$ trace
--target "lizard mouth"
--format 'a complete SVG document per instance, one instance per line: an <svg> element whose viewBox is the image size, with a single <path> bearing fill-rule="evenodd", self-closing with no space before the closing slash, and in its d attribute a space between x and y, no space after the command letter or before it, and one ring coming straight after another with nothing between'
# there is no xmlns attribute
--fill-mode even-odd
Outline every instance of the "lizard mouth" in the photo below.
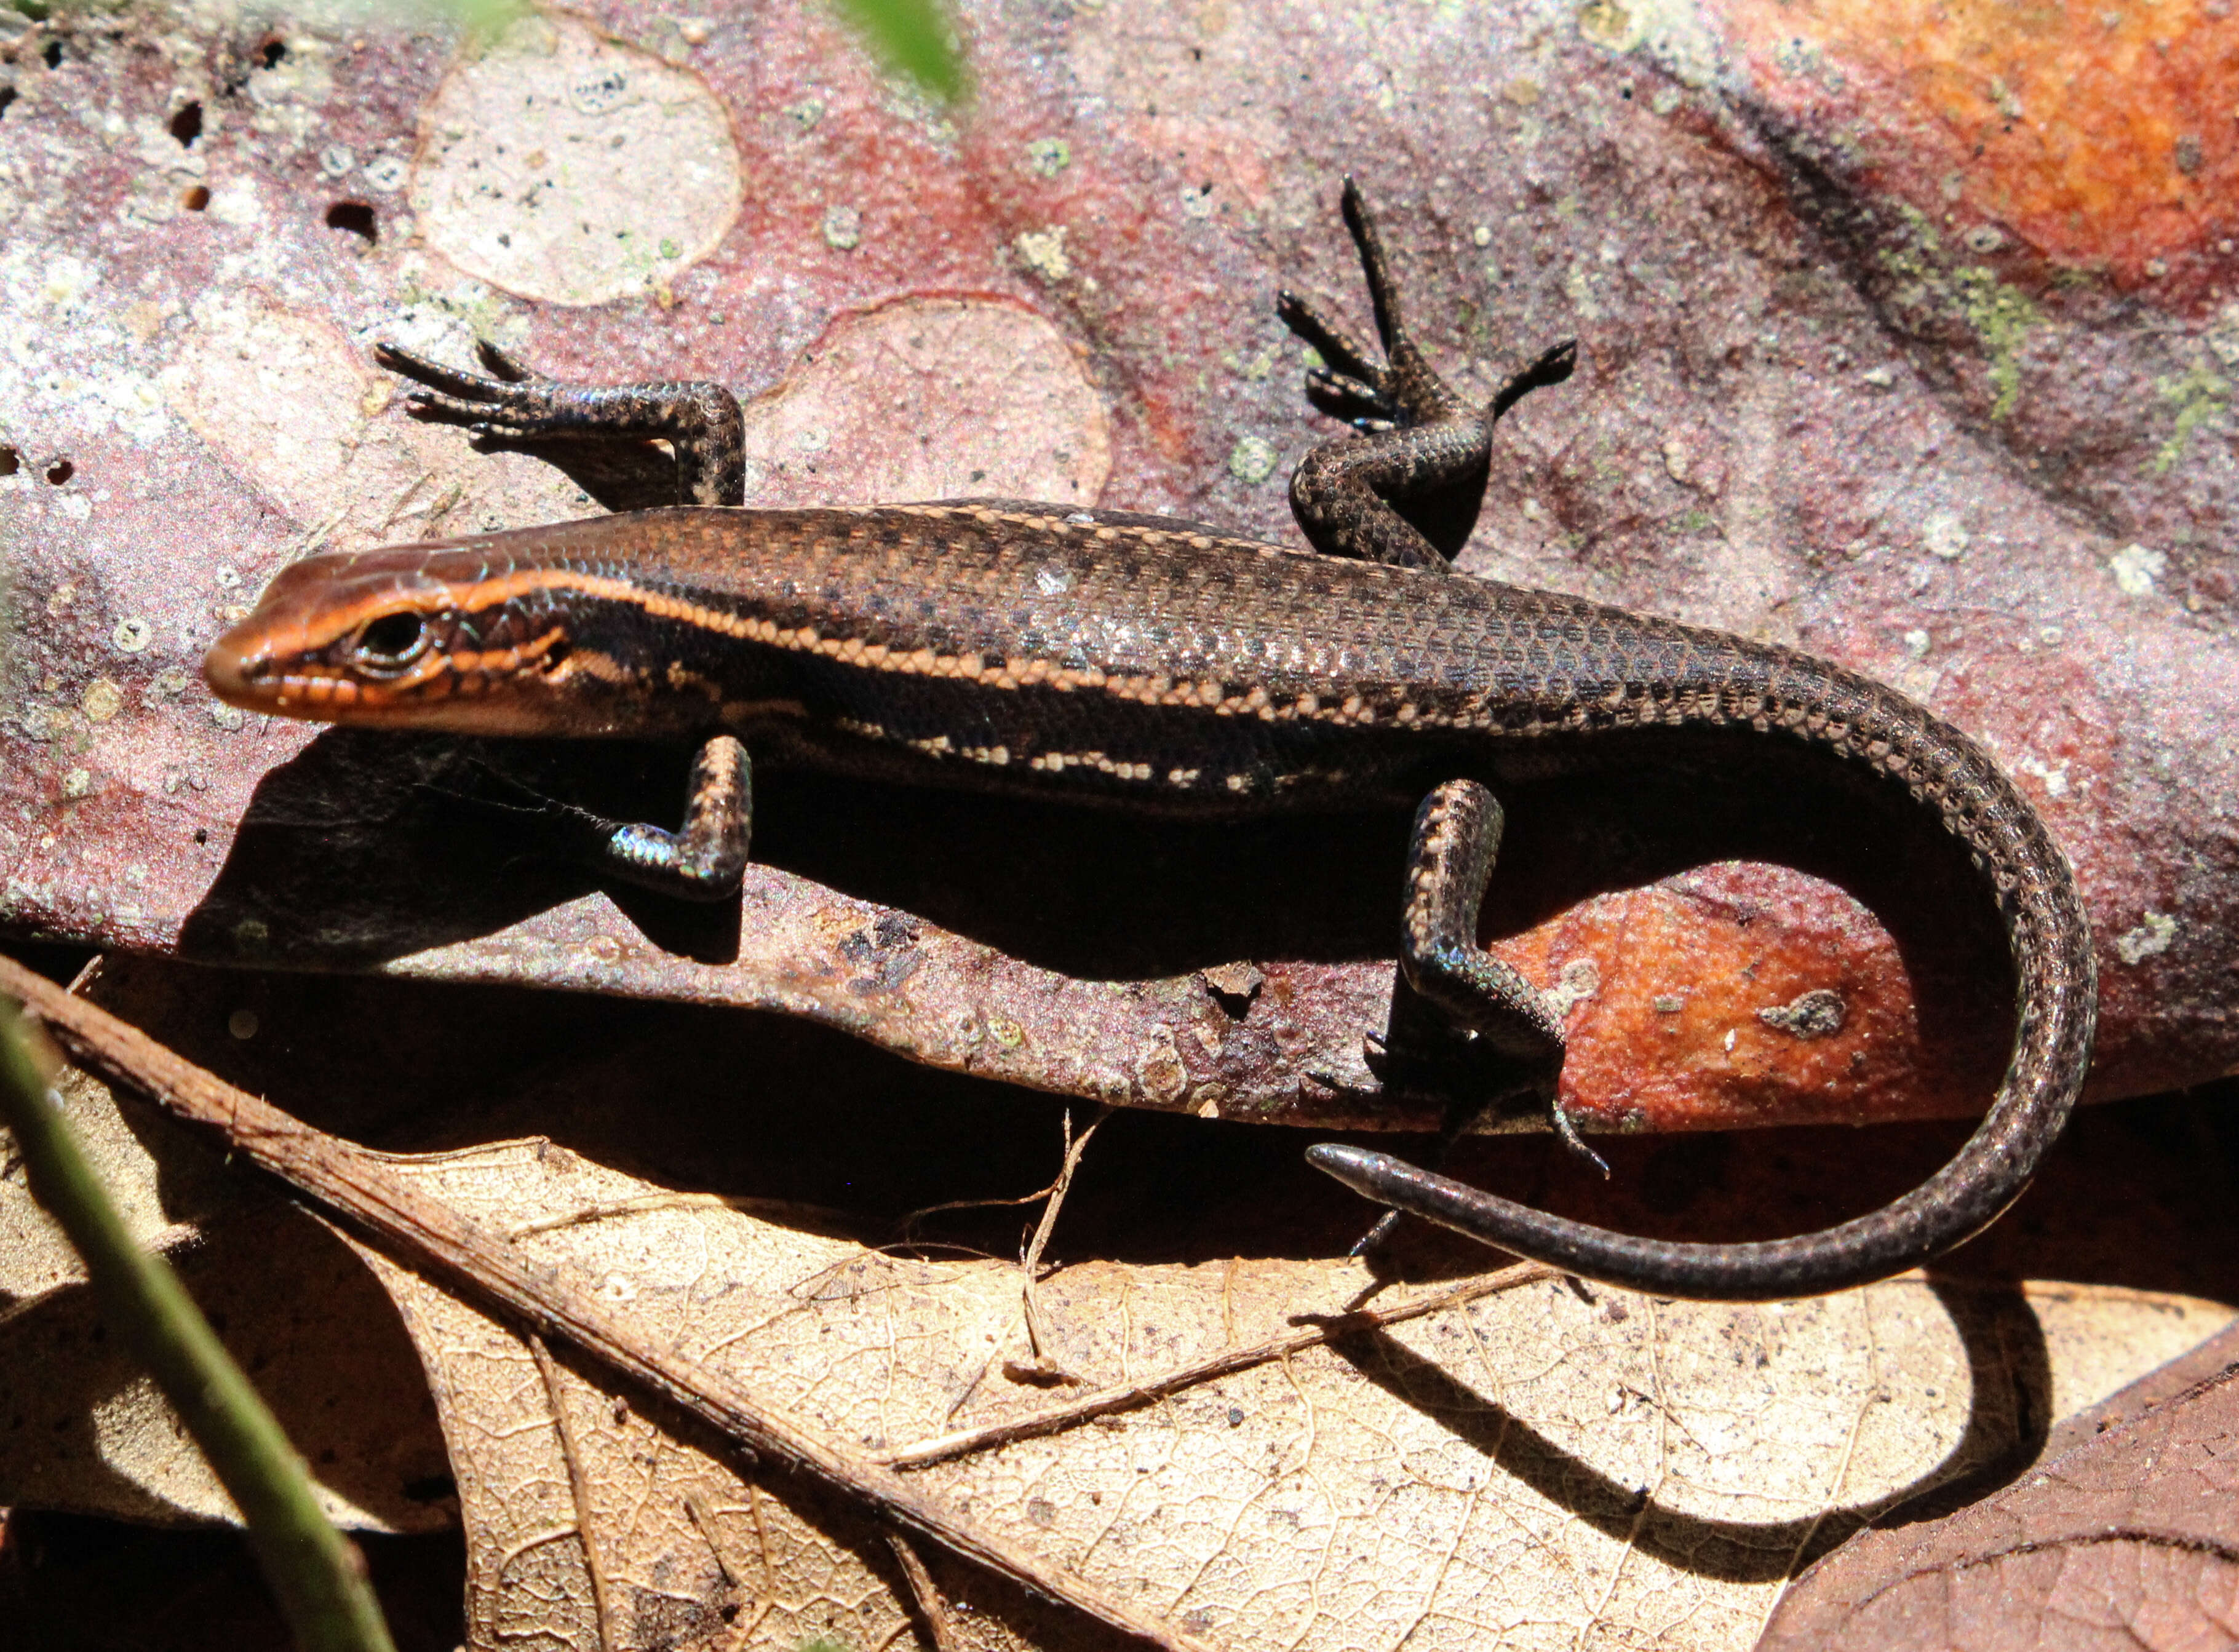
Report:
<svg viewBox="0 0 2239 1652"><path fill-rule="evenodd" d="M277 692L276 662L261 645L262 637L246 622L228 631L208 650L203 665L205 681L220 701L243 709L264 709Z"/></svg>

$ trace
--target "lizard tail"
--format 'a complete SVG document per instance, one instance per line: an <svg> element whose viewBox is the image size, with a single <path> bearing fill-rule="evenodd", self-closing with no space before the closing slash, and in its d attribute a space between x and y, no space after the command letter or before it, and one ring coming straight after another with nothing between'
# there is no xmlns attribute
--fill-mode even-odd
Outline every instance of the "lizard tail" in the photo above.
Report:
<svg viewBox="0 0 2239 1652"><path fill-rule="evenodd" d="M2090 1063L2096 1013L2096 969L2088 921L2072 868L2028 801L1975 741L1891 691L1856 674L1791 654L1744 707L1727 706L1719 721L1744 713L1761 726L1784 730L1898 779L1964 844L1997 900L2014 966L2017 1025L2009 1065L1988 1115L1955 1157L1927 1181L1882 1208L1830 1228L1779 1240L1730 1244L1684 1243L1635 1237L1536 1211L1365 1148L1325 1144L1308 1150L1310 1161L1369 1198L1578 1276L1655 1295L1713 1300L1772 1299L1835 1290L1885 1277L1966 1241L1993 1222L2025 1189L2078 1099Z"/></svg>

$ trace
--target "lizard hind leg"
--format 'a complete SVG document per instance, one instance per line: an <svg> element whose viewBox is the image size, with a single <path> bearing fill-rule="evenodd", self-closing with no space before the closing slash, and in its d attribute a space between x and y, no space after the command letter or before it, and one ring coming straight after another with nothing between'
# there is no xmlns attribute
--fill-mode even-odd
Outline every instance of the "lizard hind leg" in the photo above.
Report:
<svg viewBox="0 0 2239 1652"><path fill-rule="evenodd" d="M1556 1082L1567 1046L1560 1017L1524 976L1478 944L1478 925L1483 898L1495 863L1504 825L1502 808L1487 788L1475 780L1455 780L1435 786L1419 806L1415 824L1403 911L1402 972L1415 993L1454 1027L1474 1034L1477 1042L1508 1064L1525 1085L1545 1094L1551 1125L1568 1147L1607 1175L1607 1165L1584 1142L1563 1105ZM1463 1107L1450 1114L1441 1140L1449 1143L1484 1109Z"/></svg>
<svg viewBox="0 0 2239 1652"><path fill-rule="evenodd" d="M1360 258L1382 348L1381 362L1318 307L1288 289L1278 294L1278 317L1324 359L1307 374L1306 396L1319 410L1351 423L1359 435L1323 442L1302 458L1291 480L1293 514L1308 540L1322 553L1443 572L1474 526L1487 471L1492 425L1525 393L1569 376L1577 355L1571 341L1555 347L1510 379L1482 410L1466 409L1415 343L1403 317L1399 290L1374 220L1357 184L1347 177L1341 199L1344 216Z"/></svg>

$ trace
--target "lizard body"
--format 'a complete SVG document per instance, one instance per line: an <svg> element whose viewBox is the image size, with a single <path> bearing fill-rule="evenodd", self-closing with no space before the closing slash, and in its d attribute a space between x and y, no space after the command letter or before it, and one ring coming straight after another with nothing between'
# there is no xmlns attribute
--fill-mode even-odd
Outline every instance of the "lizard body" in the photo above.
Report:
<svg viewBox="0 0 2239 1652"><path fill-rule="evenodd" d="M2090 932L2071 870L2025 797L1967 735L1873 680L1799 653L1573 598L1458 577L1399 506L1481 474L1493 422L1525 391L1568 376L1570 347L1548 352L1480 410L1464 410L1407 339L1373 226L1349 183L1345 209L1367 270L1386 360L1379 364L1311 307L1286 293L1283 317L1332 363L1309 379L1309 395L1360 430L1310 453L1292 481L1293 506L1313 553L1243 539L1183 521L998 500L786 511L744 509L737 405L719 386L659 384L590 390L535 378L486 350L502 378L459 373L389 349L389 363L434 387L418 405L495 435L668 438L691 505L296 562L209 654L209 680L233 704L327 721L486 733L701 740L683 829L597 821L595 856L617 875L697 899L735 892L747 859L753 752L886 778L1031 792L1115 807L1217 814L1420 799L1403 909L1402 969L1416 994L1551 1091L1565 1047L1561 1023L1531 985L1477 944L1478 912L1502 829L1495 786L1630 728L1727 728L1806 744L1907 793L1966 846L1999 908L2016 968L2016 1032L2010 1065L1984 1123L1945 1169L1882 1210L1810 1235L1734 1245L1644 1240L1530 1210L1366 1149L1323 1144L1310 1158L1369 1197L1585 1276L1678 1297L1770 1297L1835 1289L1896 1272L1977 1232L2016 1198L2067 1118L2088 1068L2096 1000ZM1551 1122L1584 1151L1558 1104Z"/></svg>

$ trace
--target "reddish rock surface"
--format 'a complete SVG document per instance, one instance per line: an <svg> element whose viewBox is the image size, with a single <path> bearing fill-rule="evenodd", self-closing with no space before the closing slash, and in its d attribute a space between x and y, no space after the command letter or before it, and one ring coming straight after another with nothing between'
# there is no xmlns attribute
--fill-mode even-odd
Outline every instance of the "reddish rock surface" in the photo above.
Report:
<svg viewBox="0 0 2239 1652"><path fill-rule="evenodd" d="M1299 395L1305 358L1271 315L1281 282L1365 309L1333 209L1337 176L1358 173L1379 205L1432 356L1478 393L1558 336L1582 338L1581 372L1506 421L1469 567L1806 647L1895 682L1983 739L2019 778L2078 866L2097 931L2104 991L2099 1095L2161 1090L2234 1068L2231 563L2233 29L2202 4L2116 15L2057 6L2023 36L1930 7L1896 30L1887 6L1241 8L973 12L964 22L978 100L946 116L882 83L835 27L784 8L681 22L648 6L599 6L476 53L432 32L165 32L149 19L57 18L8 44L0 116L0 506L15 617L0 743L0 922L12 933L241 965L369 969L788 1009L940 1065L1155 1107L1299 1122L1425 1123L1425 1111L1300 1081L1315 1071L1365 1086L1359 1038L1385 1020L1405 819L1286 822L1210 833L773 775L736 921L600 892L445 803L449 746L242 720L200 686L202 649L295 554L588 513L596 482L408 421L365 350L379 336L463 360L477 331L561 375L721 377L750 396L759 501L1015 492L1178 514L1287 539L1286 469L1327 428ZM1505 953L1571 1002L1572 1105L1591 1126L1646 1129L1962 1112L1979 1107L2009 1032L1994 931L1944 846L1873 800L1737 751L1520 791L1488 923ZM555 788L661 815L681 781L674 756L540 750L503 755Z"/></svg>

